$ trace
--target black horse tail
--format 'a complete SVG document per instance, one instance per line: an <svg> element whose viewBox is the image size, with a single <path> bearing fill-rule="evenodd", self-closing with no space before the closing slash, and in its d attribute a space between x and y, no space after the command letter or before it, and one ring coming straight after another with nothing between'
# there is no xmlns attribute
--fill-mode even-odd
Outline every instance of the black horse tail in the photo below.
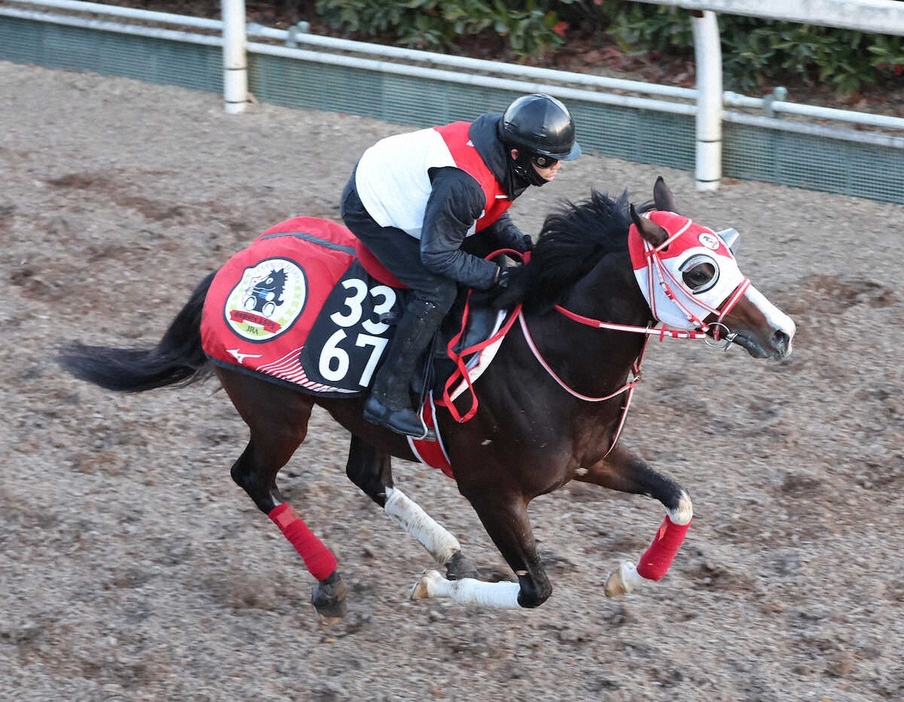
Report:
<svg viewBox="0 0 904 702"><path fill-rule="evenodd" d="M211 369L209 362L202 348L200 328L204 301L215 274L213 271L196 287L187 303L177 315L156 347L132 349L84 345L77 343L66 345L57 356L57 362L75 377L109 390L123 392L139 392L172 385L187 385L208 375Z"/></svg>

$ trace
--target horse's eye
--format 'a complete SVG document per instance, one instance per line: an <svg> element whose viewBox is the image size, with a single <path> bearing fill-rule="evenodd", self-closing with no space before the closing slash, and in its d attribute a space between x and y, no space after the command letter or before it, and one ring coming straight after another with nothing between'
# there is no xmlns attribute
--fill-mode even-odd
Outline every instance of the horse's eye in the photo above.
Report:
<svg viewBox="0 0 904 702"><path fill-rule="evenodd" d="M694 293L701 293L712 288L717 283L719 270L717 265L712 259L707 256L701 255L693 256L681 265L680 270L682 274L682 279L685 285Z"/></svg>

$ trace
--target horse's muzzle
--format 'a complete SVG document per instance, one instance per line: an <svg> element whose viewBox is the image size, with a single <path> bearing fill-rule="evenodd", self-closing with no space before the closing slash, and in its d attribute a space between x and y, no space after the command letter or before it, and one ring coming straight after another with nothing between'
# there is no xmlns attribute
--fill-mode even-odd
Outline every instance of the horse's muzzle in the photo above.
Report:
<svg viewBox="0 0 904 702"><path fill-rule="evenodd" d="M733 335L732 341L745 349L753 357L758 359L769 358L776 360L780 360L790 355L792 348L792 336L783 330L777 330L772 336L768 343L764 345L742 332Z"/></svg>
<svg viewBox="0 0 904 702"><path fill-rule="evenodd" d="M792 336L784 331L780 330L774 333L772 340L772 346L773 350L772 358L775 360L780 360L790 355L792 351Z"/></svg>

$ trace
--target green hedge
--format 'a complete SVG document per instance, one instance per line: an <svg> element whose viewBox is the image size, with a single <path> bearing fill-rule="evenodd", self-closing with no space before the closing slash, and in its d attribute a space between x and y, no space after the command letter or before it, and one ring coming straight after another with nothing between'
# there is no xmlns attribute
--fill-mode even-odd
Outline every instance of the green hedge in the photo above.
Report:
<svg viewBox="0 0 904 702"><path fill-rule="evenodd" d="M333 28L379 39L387 39L401 45L432 51L453 51L463 43L472 49L479 42L487 52L509 52L518 58L541 57L553 51L563 43L564 30L553 7L562 3L541 0L507 4L500 0L316 0L315 9Z"/></svg>
<svg viewBox="0 0 904 702"><path fill-rule="evenodd" d="M671 58L691 57L693 43L689 13L680 9L619 0L528 0L524 2L504 2L500 0L315 0L315 11L333 28L366 39L434 51L480 55L540 63L550 61L572 41L598 36L597 45L613 45L628 56L655 52ZM746 92L787 81L829 84L840 94L852 93L872 84L900 86L904 78L904 38L720 14L725 88Z"/></svg>
<svg viewBox="0 0 904 702"><path fill-rule="evenodd" d="M728 15L718 17L723 53L723 70L727 88L744 91L787 80L813 85L820 83L832 85L838 94L850 93L876 83L901 86L904 82L904 38L817 26ZM693 44L688 13L680 9L636 3L618 3L625 6L609 29L623 51L630 52L655 49L668 54L692 51Z"/></svg>

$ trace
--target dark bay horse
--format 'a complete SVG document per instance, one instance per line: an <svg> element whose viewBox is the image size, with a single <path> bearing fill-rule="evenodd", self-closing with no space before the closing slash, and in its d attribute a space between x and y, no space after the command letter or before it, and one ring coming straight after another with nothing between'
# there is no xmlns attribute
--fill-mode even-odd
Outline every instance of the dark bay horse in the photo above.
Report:
<svg viewBox="0 0 904 702"><path fill-rule="evenodd" d="M344 613L346 589L333 555L282 497L275 478L303 441L314 404L322 406L352 435L346 473L351 481L414 536L446 571L428 571L414 587L412 597L448 596L459 602L499 607L537 607L549 598L553 589L539 558L527 510L532 498L557 490L573 479L628 493L648 495L662 503L667 514L650 547L635 564L622 562L605 583L607 596L622 594L666 574L690 524L693 510L689 494L673 480L652 469L618 441L647 340L652 337L702 338L712 343L741 345L755 358L781 359L790 353L795 325L743 277L728 247L732 229L718 234L679 215L671 193L660 177L655 184L653 202L635 208L624 194L615 198L593 191L587 202L566 205L548 217L529 261L513 270L511 284L495 304L519 312L492 362L472 387L479 404L472 419L460 423L447 408L437 408L435 420L460 493L471 503L487 532L517 577L517 582L482 582L455 538L394 485L390 458L418 459L408 439L362 419L363 397L326 397L210 362L201 341L202 311L214 273L202 281L155 348L130 349L69 345L59 356L61 364L75 376L112 390L134 392L191 382L213 370L250 431L250 441L230 471L232 477L293 544L316 580L312 602L323 617L337 617Z"/></svg>

